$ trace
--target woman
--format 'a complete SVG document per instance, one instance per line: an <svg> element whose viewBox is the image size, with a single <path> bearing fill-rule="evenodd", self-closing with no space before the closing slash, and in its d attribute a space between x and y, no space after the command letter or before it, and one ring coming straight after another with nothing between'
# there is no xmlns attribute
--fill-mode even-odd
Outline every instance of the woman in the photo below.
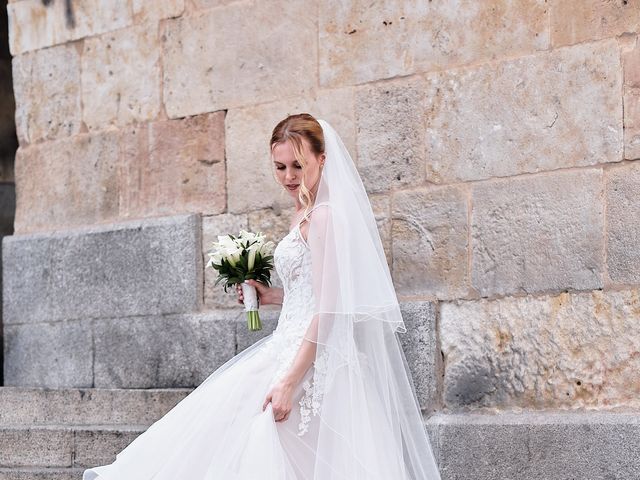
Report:
<svg viewBox="0 0 640 480"><path fill-rule="evenodd" d="M274 128L270 144L277 181L291 193L297 207L292 228L274 250L274 264L283 285L283 291L255 283L262 303L283 303L276 330L229 360L157 422L125 448L111 465L86 470L82 479L134 480L218 479L329 480L434 480L440 478L423 423L415 392L396 332L406 331L371 207L360 177L341 139L328 123L305 113L287 117Z"/></svg>

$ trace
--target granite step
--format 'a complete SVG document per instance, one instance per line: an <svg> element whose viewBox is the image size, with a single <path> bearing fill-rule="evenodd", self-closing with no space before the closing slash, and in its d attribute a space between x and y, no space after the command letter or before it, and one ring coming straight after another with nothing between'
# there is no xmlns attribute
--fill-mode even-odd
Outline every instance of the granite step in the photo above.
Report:
<svg viewBox="0 0 640 480"><path fill-rule="evenodd" d="M0 480L81 480L84 469L82 468L61 468L23 467L21 468L0 468Z"/></svg>
<svg viewBox="0 0 640 480"><path fill-rule="evenodd" d="M56 424L79 425L104 425L151 424L161 417L194 389L112 389L78 388L51 389L47 388L12 387L0 387L0 425L39 425Z"/></svg>

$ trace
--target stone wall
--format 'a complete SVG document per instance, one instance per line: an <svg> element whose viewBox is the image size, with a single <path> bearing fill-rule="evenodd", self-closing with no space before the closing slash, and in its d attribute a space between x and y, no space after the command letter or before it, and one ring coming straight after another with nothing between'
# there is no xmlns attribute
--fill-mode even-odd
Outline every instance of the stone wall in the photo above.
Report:
<svg viewBox="0 0 640 480"><path fill-rule="evenodd" d="M640 5L635 1L568 0L385 2L382 7L354 1L92 0L53 3L46 7L38 0L14 0L8 6L18 129L16 234L4 242L6 376L9 384L52 386L195 386L218 364L257 340L245 332L235 296L213 287L213 274L201 271L205 251L214 236L243 228L262 230L277 240L286 234L293 205L271 175L268 153L270 130L287 114L305 111L332 122L352 154L370 195L410 333L403 339L424 412L535 410L637 410L640 406L640 45ZM265 309L266 335L277 319L276 309Z"/></svg>

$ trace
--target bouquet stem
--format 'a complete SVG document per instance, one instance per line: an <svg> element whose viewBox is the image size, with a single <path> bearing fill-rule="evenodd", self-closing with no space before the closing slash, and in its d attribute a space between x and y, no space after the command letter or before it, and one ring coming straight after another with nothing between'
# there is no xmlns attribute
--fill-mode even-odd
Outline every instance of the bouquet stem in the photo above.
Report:
<svg viewBox="0 0 640 480"><path fill-rule="evenodd" d="M258 310L253 310L255 311L248 311L247 313L247 317L248 327L249 331L257 331L262 329L262 326Z"/></svg>
<svg viewBox="0 0 640 480"><path fill-rule="evenodd" d="M262 329L262 325L259 317L258 308L257 292L255 287L243 282L241 285L243 293L245 309L247 313L247 322L249 331L256 331Z"/></svg>

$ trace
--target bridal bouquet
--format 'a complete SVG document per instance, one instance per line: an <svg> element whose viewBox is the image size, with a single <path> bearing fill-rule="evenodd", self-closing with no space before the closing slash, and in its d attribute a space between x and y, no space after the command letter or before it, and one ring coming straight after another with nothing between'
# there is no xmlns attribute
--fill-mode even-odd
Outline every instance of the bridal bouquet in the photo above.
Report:
<svg viewBox="0 0 640 480"><path fill-rule="evenodd" d="M218 241L212 243L212 250L208 254L210 258L206 266L210 266L219 272L215 285L223 282L225 293L227 288L236 284L241 284L244 300L245 310L247 314L248 327L250 331L260 330L262 326L258 312L257 292L255 287L245 283L245 280L252 279L270 285L270 271L273 267L273 253L275 245L273 241L265 241L265 236L260 232L254 233L241 230L239 236L228 235L218 236Z"/></svg>

